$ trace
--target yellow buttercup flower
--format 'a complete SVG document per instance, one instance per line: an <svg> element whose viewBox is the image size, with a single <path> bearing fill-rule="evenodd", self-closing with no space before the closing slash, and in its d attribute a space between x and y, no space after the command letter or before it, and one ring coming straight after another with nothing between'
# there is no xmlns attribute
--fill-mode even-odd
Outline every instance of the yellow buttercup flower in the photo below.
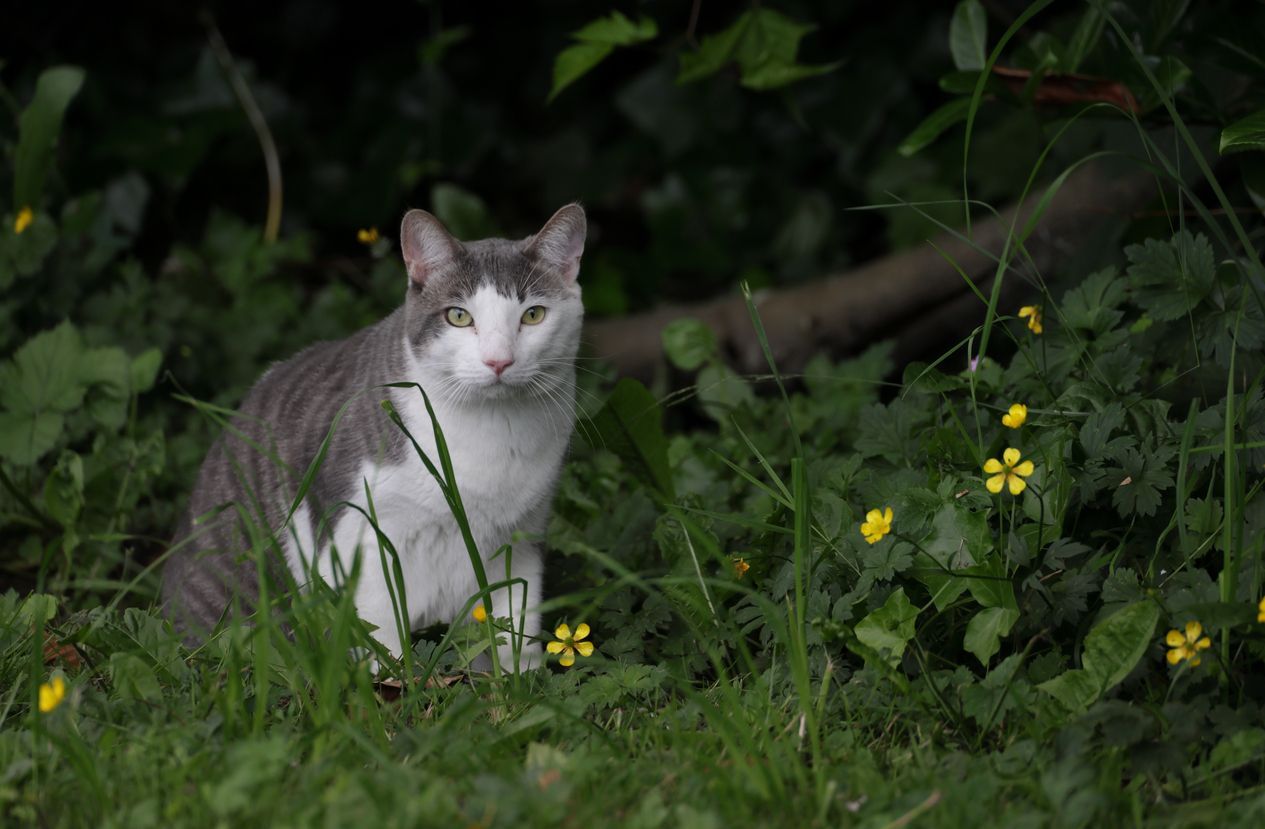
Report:
<svg viewBox="0 0 1265 829"><path fill-rule="evenodd" d="M1042 316L1041 310L1039 306L1023 306L1018 313L1019 318L1027 318L1027 324L1029 329L1035 334L1039 335L1043 333Z"/></svg>
<svg viewBox="0 0 1265 829"><path fill-rule="evenodd" d="M1265 623L1265 598L1262 598L1258 606L1258 622Z"/></svg>
<svg viewBox="0 0 1265 829"><path fill-rule="evenodd" d="M357 238L360 243L367 245L372 245L376 243L380 237L377 227L371 227L366 229L363 228L358 231Z"/></svg>
<svg viewBox="0 0 1265 829"><path fill-rule="evenodd" d="M14 221L14 234L22 234L30 225L34 219L34 214L30 206L24 206L18 212Z"/></svg>
<svg viewBox="0 0 1265 829"><path fill-rule="evenodd" d="M1176 665L1183 661L1189 662L1192 667L1200 664L1199 652L1210 647L1212 643L1209 637L1202 635L1202 626L1196 621L1190 621L1185 626L1184 632L1175 629L1168 632L1165 639L1166 644L1170 649L1167 654L1167 660L1170 665Z"/></svg>
<svg viewBox="0 0 1265 829"><path fill-rule="evenodd" d="M50 682L41 684L38 693L38 706L41 713L49 713L58 707L64 699L66 692L66 685L64 679L60 676L54 676Z"/></svg>
<svg viewBox="0 0 1265 829"><path fill-rule="evenodd" d="M733 568L738 579L743 578L746 573L750 568L750 565L741 557L736 557L733 561Z"/></svg>
<svg viewBox="0 0 1265 829"><path fill-rule="evenodd" d="M875 544L891 531L891 525L893 518L893 510L887 506L883 512L877 509L870 510L866 516L866 522L862 523L860 529L868 544Z"/></svg>
<svg viewBox="0 0 1265 829"><path fill-rule="evenodd" d="M1021 427L1025 424L1028 410L1026 405L1017 403L1011 405L1007 413L1001 417L1003 425L1012 429L1017 429Z"/></svg>
<svg viewBox="0 0 1265 829"><path fill-rule="evenodd" d="M546 649L551 654L561 654L559 662L563 667L570 667L575 661L575 652L585 657L591 656L594 651L594 646L591 642L583 641L590 634L590 626L584 623L579 624L573 634L568 625L564 623L559 625L554 632L557 641L548 642Z"/></svg>
<svg viewBox="0 0 1265 829"><path fill-rule="evenodd" d="M1019 495L1028 485L1023 479L1033 474L1035 464L1030 460L1020 462L1021 454L1017 448L1007 448L1003 454L1003 460L999 461L995 458L987 460L983 467L983 471L992 476L986 480L986 488L993 494L1001 493L1003 486L1008 486L1011 495Z"/></svg>
<svg viewBox="0 0 1265 829"><path fill-rule="evenodd" d="M488 617L487 612L481 600L480 602L476 603L472 612L472 616L476 622L482 623L486 621Z"/></svg>

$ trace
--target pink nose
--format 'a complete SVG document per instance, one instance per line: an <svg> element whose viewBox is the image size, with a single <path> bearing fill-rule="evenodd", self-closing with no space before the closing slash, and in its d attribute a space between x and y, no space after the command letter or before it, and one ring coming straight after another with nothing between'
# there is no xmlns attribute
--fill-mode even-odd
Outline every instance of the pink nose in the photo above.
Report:
<svg viewBox="0 0 1265 829"><path fill-rule="evenodd" d="M514 361L512 359L498 360L484 359L484 364L493 370L498 378L506 369L512 365Z"/></svg>

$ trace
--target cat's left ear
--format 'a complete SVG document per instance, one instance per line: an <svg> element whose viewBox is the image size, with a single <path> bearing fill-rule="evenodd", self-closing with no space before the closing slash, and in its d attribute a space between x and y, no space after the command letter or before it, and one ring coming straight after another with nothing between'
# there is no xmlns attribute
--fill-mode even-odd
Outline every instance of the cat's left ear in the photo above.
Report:
<svg viewBox="0 0 1265 829"><path fill-rule="evenodd" d="M525 253L546 265L551 266L569 282L573 282L577 278L587 230L587 222L583 208L576 202L560 208L539 232L525 240Z"/></svg>
<svg viewBox="0 0 1265 829"><path fill-rule="evenodd" d="M420 288L435 274L452 266L462 249L461 243L455 239L435 216L423 210L414 209L407 212L402 221L400 236L401 250L410 279Z"/></svg>

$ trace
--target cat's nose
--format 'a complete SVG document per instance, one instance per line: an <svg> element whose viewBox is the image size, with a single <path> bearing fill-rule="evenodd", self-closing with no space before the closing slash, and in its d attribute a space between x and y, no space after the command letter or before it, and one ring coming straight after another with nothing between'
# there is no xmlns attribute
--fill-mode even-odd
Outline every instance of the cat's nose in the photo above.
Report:
<svg viewBox="0 0 1265 829"><path fill-rule="evenodd" d="M500 360L490 359L486 359L482 361L499 377L506 369L512 365L514 361L511 359Z"/></svg>

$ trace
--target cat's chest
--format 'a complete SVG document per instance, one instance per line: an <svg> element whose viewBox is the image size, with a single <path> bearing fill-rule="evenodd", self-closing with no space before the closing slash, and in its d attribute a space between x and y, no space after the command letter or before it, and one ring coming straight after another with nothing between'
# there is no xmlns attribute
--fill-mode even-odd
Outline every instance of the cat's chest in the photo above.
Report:
<svg viewBox="0 0 1265 829"><path fill-rule="evenodd" d="M467 409L438 409L437 414L463 506L476 532L482 530L536 529L522 526L523 521L547 503L570 437L571 419L560 420L557 412L541 405L521 404ZM373 497L387 500L394 509L414 514L420 523L448 516L450 509L445 497L412 444L407 442L403 456L374 470L378 484ZM406 397L399 409L410 434L435 467L443 472L431 418L420 401L411 402Z"/></svg>

